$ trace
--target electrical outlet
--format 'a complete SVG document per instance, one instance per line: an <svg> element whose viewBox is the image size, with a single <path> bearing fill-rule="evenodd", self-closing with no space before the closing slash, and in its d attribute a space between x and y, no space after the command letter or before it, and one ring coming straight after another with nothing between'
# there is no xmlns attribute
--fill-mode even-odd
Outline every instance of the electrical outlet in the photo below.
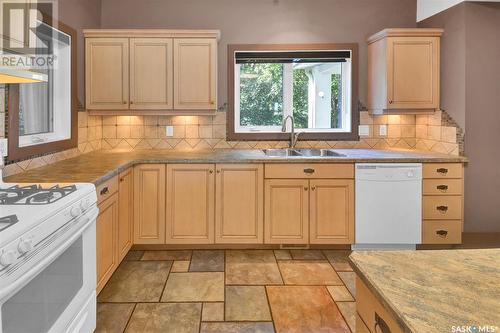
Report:
<svg viewBox="0 0 500 333"><path fill-rule="evenodd" d="M387 136L387 125L379 125L379 136Z"/></svg>
<svg viewBox="0 0 500 333"><path fill-rule="evenodd" d="M2 138L1 140L0 138L0 156L3 157L7 156L8 154L8 140L6 138Z"/></svg>
<svg viewBox="0 0 500 333"><path fill-rule="evenodd" d="M369 126L367 125L359 125L359 127L358 131L360 136L369 136L370 132L369 130Z"/></svg>
<svg viewBox="0 0 500 333"><path fill-rule="evenodd" d="M166 136L169 137L173 137L173 126L166 126L165 128L166 132Z"/></svg>

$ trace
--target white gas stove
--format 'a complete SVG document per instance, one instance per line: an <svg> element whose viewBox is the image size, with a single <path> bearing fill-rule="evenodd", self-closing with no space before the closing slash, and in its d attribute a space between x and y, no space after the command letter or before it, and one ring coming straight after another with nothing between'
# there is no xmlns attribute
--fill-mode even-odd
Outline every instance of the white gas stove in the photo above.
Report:
<svg viewBox="0 0 500 333"><path fill-rule="evenodd" d="M0 183L0 333L16 332L92 332L95 328L95 289L96 285L95 222L97 214L95 186L91 184L8 184Z"/></svg>

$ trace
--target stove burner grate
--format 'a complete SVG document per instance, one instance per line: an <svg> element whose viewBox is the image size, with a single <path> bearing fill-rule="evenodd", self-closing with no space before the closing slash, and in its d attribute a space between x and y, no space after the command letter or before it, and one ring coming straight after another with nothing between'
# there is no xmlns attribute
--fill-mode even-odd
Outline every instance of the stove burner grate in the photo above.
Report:
<svg viewBox="0 0 500 333"><path fill-rule="evenodd" d="M34 185L22 186L16 185L11 187L3 189L0 189L0 205L38 205L51 204L68 195L77 190L75 185L62 186L56 185L48 188L44 188L39 185Z"/></svg>

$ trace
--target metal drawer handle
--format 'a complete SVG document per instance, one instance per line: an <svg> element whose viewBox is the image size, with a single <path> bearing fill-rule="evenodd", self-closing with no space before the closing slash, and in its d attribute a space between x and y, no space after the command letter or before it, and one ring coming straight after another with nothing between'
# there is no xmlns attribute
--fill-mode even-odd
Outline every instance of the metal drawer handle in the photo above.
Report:
<svg viewBox="0 0 500 333"><path fill-rule="evenodd" d="M444 238L447 236L448 232L449 231L443 230L438 230L437 229L436 234Z"/></svg>
<svg viewBox="0 0 500 333"><path fill-rule="evenodd" d="M446 168L438 168L436 171L439 173L443 174L447 174L448 173L448 169Z"/></svg>
<svg viewBox="0 0 500 333"><path fill-rule="evenodd" d="M105 187L100 191L100 195L105 195L109 192L109 188L107 186Z"/></svg>
<svg viewBox="0 0 500 333"><path fill-rule="evenodd" d="M315 170L311 168L307 168L303 170L304 173L308 174L312 174L316 171Z"/></svg>
<svg viewBox="0 0 500 333"><path fill-rule="evenodd" d="M375 314L375 321L374 330L376 333L380 332L385 333L391 333L391 332L386 322L376 313Z"/></svg>
<svg viewBox="0 0 500 333"><path fill-rule="evenodd" d="M446 191L448 190L448 186L446 185L439 185L438 184L437 189L442 191Z"/></svg>
<svg viewBox="0 0 500 333"><path fill-rule="evenodd" d="M444 213L448 211L448 206L443 205L441 206L437 206L436 209L441 212Z"/></svg>

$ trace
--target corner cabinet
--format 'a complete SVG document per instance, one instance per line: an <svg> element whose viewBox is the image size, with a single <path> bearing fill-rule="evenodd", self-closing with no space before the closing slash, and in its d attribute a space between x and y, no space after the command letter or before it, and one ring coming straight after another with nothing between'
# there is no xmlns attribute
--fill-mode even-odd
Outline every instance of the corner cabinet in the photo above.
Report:
<svg viewBox="0 0 500 333"><path fill-rule="evenodd" d="M394 114L431 112L439 108L440 104L440 37L443 31L442 29L386 29L368 38L368 71L367 84L368 110L373 114Z"/></svg>
<svg viewBox="0 0 500 333"><path fill-rule="evenodd" d="M86 98L86 107L92 114L119 115L168 114L190 115L195 114L210 114L217 109L217 43L221 32L214 30L85 30Z"/></svg>

